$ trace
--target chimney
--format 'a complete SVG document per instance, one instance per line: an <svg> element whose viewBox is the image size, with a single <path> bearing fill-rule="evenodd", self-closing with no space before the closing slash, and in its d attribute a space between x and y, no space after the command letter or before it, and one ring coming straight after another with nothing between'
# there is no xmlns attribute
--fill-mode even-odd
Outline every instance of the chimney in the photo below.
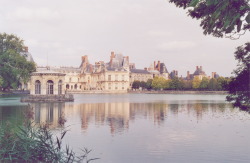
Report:
<svg viewBox="0 0 250 163"><path fill-rule="evenodd" d="M200 67L196 66L196 70L200 69L198 68Z"/></svg>
<svg viewBox="0 0 250 163"><path fill-rule="evenodd" d="M212 76L210 77L214 78L215 76L215 72L212 72Z"/></svg>
<svg viewBox="0 0 250 163"><path fill-rule="evenodd" d="M24 48L25 53L26 52L28 52L28 47L26 45Z"/></svg>
<svg viewBox="0 0 250 163"><path fill-rule="evenodd" d="M88 56L86 55L84 56L82 56L82 61L84 62L88 62Z"/></svg>
<svg viewBox="0 0 250 163"><path fill-rule="evenodd" d="M154 61L154 70L156 70L156 61Z"/></svg>
<svg viewBox="0 0 250 163"><path fill-rule="evenodd" d="M160 61L158 61L158 68L157 66L159 72L160 70Z"/></svg>
<svg viewBox="0 0 250 163"><path fill-rule="evenodd" d="M176 69L176 77L178 77L178 71Z"/></svg>
<svg viewBox="0 0 250 163"><path fill-rule="evenodd" d="M202 66L200 66L200 70L202 71Z"/></svg>
<svg viewBox="0 0 250 163"><path fill-rule="evenodd" d="M191 72L187 71L187 79L190 79L190 73Z"/></svg>
<svg viewBox="0 0 250 163"><path fill-rule="evenodd" d="M127 56L127 60L129 64L129 56Z"/></svg>
<svg viewBox="0 0 250 163"><path fill-rule="evenodd" d="M147 71L147 67L146 67L143 69Z"/></svg>
<svg viewBox="0 0 250 163"><path fill-rule="evenodd" d="M115 56L115 54L112 50L111 53L111 57L109 58L114 58Z"/></svg>

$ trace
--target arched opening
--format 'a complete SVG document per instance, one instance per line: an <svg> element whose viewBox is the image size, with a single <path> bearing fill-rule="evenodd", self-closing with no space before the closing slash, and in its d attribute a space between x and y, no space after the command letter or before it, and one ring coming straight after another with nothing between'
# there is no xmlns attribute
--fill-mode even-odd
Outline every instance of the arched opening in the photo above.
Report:
<svg viewBox="0 0 250 163"><path fill-rule="evenodd" d="M52 80L48 80L47 83L47 94L54 94L54 87L53 89L54 84Z"/></svg>
<svg viewBox="0 0 250 163"><path fill-rule="evenodd" d="M74 87L74 89L77 89L77 84L75 84Z"/></svg>
<svg viewBox="0 0 250 163"><path fill-rule="evenodd" d="M41 82L38 80L36 80L35 83L35 94L41 94Z"/></svg>
<svg viewBox="0 0 250 163"><path fill-rule="evenodd" d="M66 89L69 89L69 84L67 84L66 87Z"/></svg>
<svg viewBox="0 0 250 163"><path fill-rule="evenodd" d="M62 93L62 81L61 79L58 83L58 94L61 95Z"/></svg>

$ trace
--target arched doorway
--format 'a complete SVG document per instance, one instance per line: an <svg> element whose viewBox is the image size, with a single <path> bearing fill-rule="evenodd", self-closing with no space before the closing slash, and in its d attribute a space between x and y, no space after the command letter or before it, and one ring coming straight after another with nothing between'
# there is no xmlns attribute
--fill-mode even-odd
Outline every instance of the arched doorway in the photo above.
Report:
<svg viewBox="0 0 250 163"><path fill-rule="evenodd" d="M53 89L54 85L54 82L52 80L48 80L47 83L47 94L54 94L54 87Z"/></svg>
<svg viewBox="0 0 250 163"><path fill-rule="evenodd" d="M58 83L58 94L61 95L62 93L62 81L61 79Z"/></svg>
<svg viewBox="0 0 250 163"><path fill-rule="evenodd" d="M36 80L35 83L35 94L41 94L41 82L38 80Z"/></svg>

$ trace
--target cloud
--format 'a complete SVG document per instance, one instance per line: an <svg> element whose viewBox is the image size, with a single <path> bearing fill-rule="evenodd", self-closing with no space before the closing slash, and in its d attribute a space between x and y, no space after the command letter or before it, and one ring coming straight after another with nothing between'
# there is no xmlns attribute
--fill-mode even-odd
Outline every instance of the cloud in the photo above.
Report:
<svg viewBox="0 0 250 163"><path fill-rule="evenodd" d="M14 12L10 12L6 14L6 19L9 20L29 21L33 21L50 20L60 19L60 15L57 11L53 11L48 8L33 8L35 9L24 7L18 7Z"/></svg>
<svg viewBox="0 0 250 163"><path fill-rule="evenodd" d="M194 48L196 45L197 44L191 41L171 41L169 42L159 44L157 48L160 50L166 51L167 50L179 50Z"/></svg>
<svg viewBox="0 0 250 163"><path fill-rule="evenodd" d="M173 33L167 31L157 30L151 30L149 31L148 32L148 36L155 37L168 37L173 35Z"/></svg>

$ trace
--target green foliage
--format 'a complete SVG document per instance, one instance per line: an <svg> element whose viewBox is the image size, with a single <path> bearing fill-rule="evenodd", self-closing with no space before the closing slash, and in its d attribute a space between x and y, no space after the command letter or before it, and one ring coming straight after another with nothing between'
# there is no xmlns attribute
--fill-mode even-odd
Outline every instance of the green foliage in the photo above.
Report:
<svg viewBox="0 0 250 163"><path fill-rule="evenodd" d="M218 90L228 90L228 85L230 81L230 79L228 78L220 77L217 79L218 85Z"/></svg>
<svg viewBox="0 0 250 163"><path fill-rule="evenodd" d="M132 84L132 88L135 89L139 89L140 85L140 81L134 81Z"/></svg>
<svg viewBox="0 0 250 163"><path fill-rule="evenodd" d="M192 88L192 80L185 80L187 81L183 81L183 89L187 90L191 90Z"/></svg>
<svg viewBox="0 0 250 163"><path fill-rule="evenodd" d="M166 80L163 87L165 90L170 89L171 89L170 86L171 80L169 79L170 80Z"/></svg>
<svg viewBox="0 0 250 163"><path fill-rule="evenodd" d="M35 64L32 62L27 61L25 57L21 56L20 54L23 50L24 46L23 44L23 40L22 40L14 35L9 35L5 33L1 34L0 35L0 75L3 80L1 85L4 89L17 88L20 83L22 82L27 83L30 77L30 75L34 70L35 72Z"/></svg>
<svg viewBox="0 0 250 163"><path fill-rule="evenodd" d="M152 88L157 90L164 89L165 84L166 80L165 78L161 77L155 77L152 82Z"/></svg>
<svg viewBox="0 0 250 163"><path fill-rule="evenodd" d="M153 79L148 79L146 83L146 88L148 89L152 89L152 83Z"/></svg>
<svg viewBox="0 0 250 163"><path fill-rule="evenodd" d="M0 87L2 87L3 83L3 79L0 75Z"/></svg>
<svg viewBox="0 0 250 163"><path fill-rule="evenodd" d="M211 79L210 80L208 85L208 89L211 90L218 90L218 84L217 79L213 78Z"/></svg>
<svg viewBox="0 0 250 163"><path fill-rule="evenodd" d="M143 81L140 82L140 87L143 89L147 88L147 83Z"/></svg>
<svg viewBox="0 0 250 163"><path fill-rule="evenodd" d="M192 82L192 88L194 89L198 89L200 87L201 81L198 76L195 76Z"/></svg>
<svg viewBox="0 0 250 163"><path fill-rule="evenodd" d="M235 78L234 76L228 86L229 91L229 95L227 97L227 101L233 102L234 106L239 107L246 110L250 110L250 63L250 41L243 46L238 47L235 53L235 57L238 62L237 68L238 69L234 70Z"/></svg>
<svg viewBox="0 0 250 163"><path fill-rule="evenodd" d="M174 77L170 82L169 87L170 85L170 89L176 90L180 90L183 89L184 85L184 83L182 79L181 81L178 77Z"/></svg>
<svg viewBox="0 0 250 163"><path fill-rule="evenodd" d="M200 84L199 88L203 90L207 89L208 88L209 80L207 77L203 77Z"/></svg>
<svg viewBox="0 0 250 163"><path fill-rule="evenodd" d="M216 37L222 37L225 35L233 39L237 38L241 35L246 31L250 29L250 15L249 10L250 12L249 0L170 0L170 2L175 4L178 7L185 8L183 9L189 8L188 12L191 17L196 19L200 19L201 21L200 25L203 29L205 35L210 34Z"/></svg>

